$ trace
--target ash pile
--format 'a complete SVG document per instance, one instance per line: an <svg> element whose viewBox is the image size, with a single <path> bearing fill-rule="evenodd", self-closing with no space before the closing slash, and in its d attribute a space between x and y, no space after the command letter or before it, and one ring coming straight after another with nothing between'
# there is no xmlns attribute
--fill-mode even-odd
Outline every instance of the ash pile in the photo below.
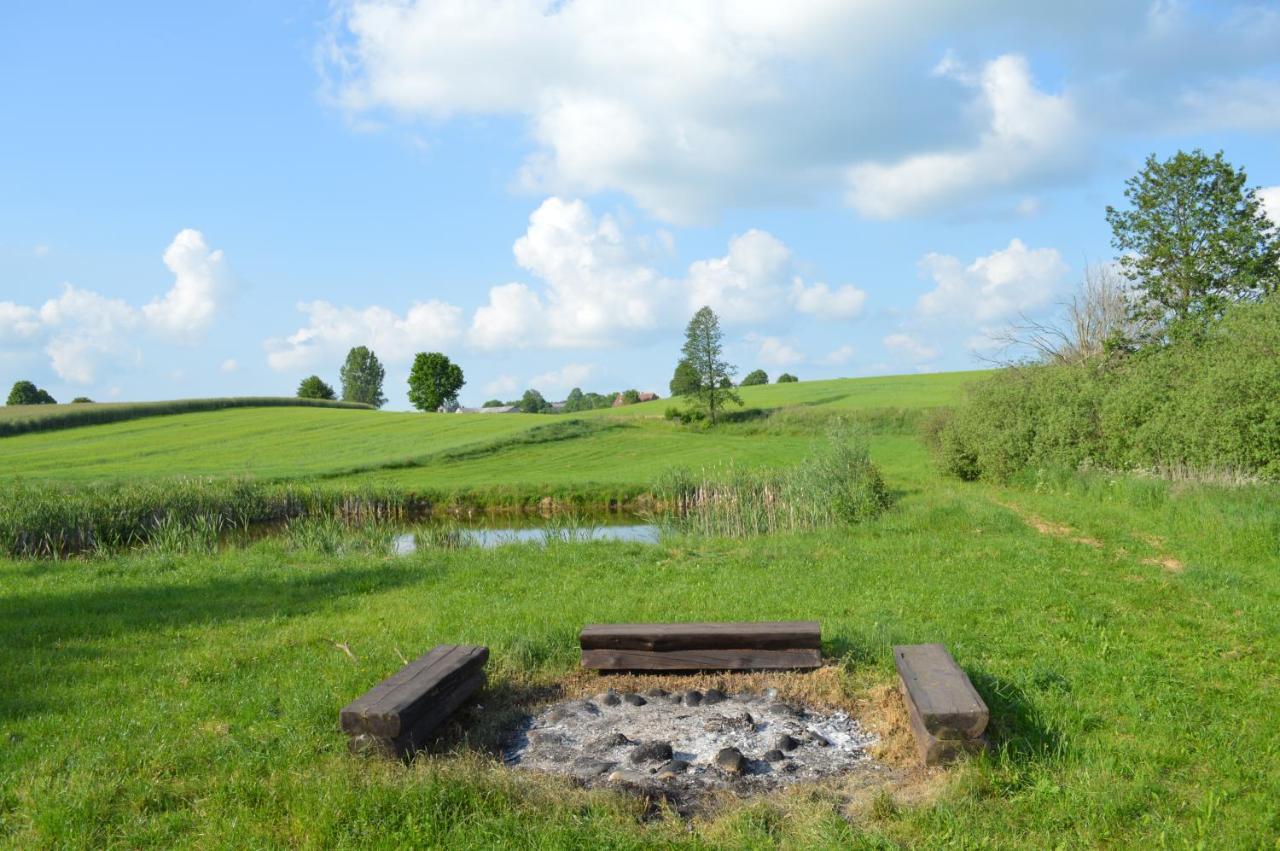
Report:
<svg viewBox="0 0 1280 851"><path fill-rule="evenodd" d="M608 691L592 698L562 701L528 717L508 736L503 759L512 767L569 775L589 786L614 786L686 796L722 788L743 794L764 792L790 784L859 772L876 775L884 768L867 750L879 740L843 711L822 712L779 699L775 691L728 695L716 689L669 692L656 687L641 694Z"/></svg>

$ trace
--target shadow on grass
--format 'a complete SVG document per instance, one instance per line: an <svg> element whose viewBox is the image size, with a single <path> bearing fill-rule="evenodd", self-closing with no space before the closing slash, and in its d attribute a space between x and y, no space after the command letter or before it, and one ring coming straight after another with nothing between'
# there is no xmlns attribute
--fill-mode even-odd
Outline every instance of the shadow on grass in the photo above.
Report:
<svg viewBox="0 0 1280 851"><path fill-rule="evenodd" d="M62 687L101 676L94 666L104 655L118 657L139 646L139 635L206 624L294 617L345 604L360 605L364 595L382 592L423 580L427 575L421 566L379 563L328 570L304 570L278 579L254 575L188 584L156 584L107 587L91 590L11 596L0 602L0 644L8 654L3 666L6 687L0 692L0 720L10 720L47 711L65 711L66 705L51 705L38 697L52 680Z"/></svg>
<svg viewBox="0 0 1280 851"><path fill-rule="evenodd" d="M773 409L755 408L748 408L741 410L728 410L720 412L719 419L722 424L738 424L768 419L773 414Z"/></svg>
<svg viewBox="0 0 1280 851"><path fill-rule="evenodd" d="M1001 679L981 671L969 670L970 679L990 710L990 720L987 730L987 737L995 751L1001 752L1004 758L1016 765L1054 757L1059 754L1063 745L1060 735L1045 723L1032 700L1022 688L1010 681Z"/></svg>
<svg viewBox="0 0 1280 851"><path fill-rule="evenodd" d="M852 394L838 394L840 395L829 396L809 401L798 403L797 407L814 407L830 405L847 398Z"/></svg>

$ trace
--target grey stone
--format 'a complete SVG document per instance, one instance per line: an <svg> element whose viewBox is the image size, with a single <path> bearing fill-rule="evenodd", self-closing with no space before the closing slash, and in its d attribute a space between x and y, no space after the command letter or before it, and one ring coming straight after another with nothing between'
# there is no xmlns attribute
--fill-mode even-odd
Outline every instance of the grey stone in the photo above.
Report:
<svg viewBox="0 0 1280 851"><path fill-rule="evenodd" d="M785 751L791 751L799 747L800 742L789 734L784 733L775 738L775 748Z"/></svg>
<svg viewBox="0 0 1280 851"><path fill-rule="evenodd" d="M691 707L700 705L704 699L703 693L695 689L685 693L684 698L684 704Z"/></svg>
<svg viewBox="0 0 1280 851"><path fill-rule="evenodd" d="M707 690L703 696L703 703L710 705L719 703L725 700L726 696L721 690L714 688Z"/></svg>
<svg viewBox="0 0 1280 851"><path fill-rule="evenodd" d="M771 713L788 717L798 717L801 712L791 705L784 702L774 702L768 708Z"/></svg>
<svg viewBox="0 0 1280 851"><path fill-rule="evenodd" d="M617 706L621 703L621 699L616 692L611 689L607 692L597 698L599 702L607 706Z"/></svg>
<svg viewBox="0 0 1280 851"><path fill-rule="evenodd" d="M719 751L714 759L717 767L729 774L736 775L742 774L746 767L746 760L742 753L735 747L728 747Z"/></svg>
<svg viewBox="0 0 1280 851"><path fill-rule="evenodd" d="M798 771L799 767L795 761L787 760L780 767L783 772L788 773L794 773Z"/></svg>
<svg viewBox="0 0 1280 851"><path fill-rule="evenodd" d="M616 762L585 758L581 758L574 761L571 771L572 776L583 781L593 779L613 770L617 766Z"/></svg>
<svg viewBox="0 0 1280 851"><path fill-rule="evenodd" d="M644 693L645 696L651 698L667 697L670 693L665 690L658 687L648 689Z"/></svg>
<svg viewBox="0 0 1280 851"><path fill-rule="evenodd" d="M608 776L608 782L640 787L649 786L652 782L652 776L640 771L625 769L618 769L611 772Z"/></svg>
<svg viewBox="0 0 1280 851"><path fill-rule="evenodd" d="M644 698L634 693L627 693L622 696L622 700L628 704L636 707L645 705L648 701Z"/></svg>
<svg viewBox="0 0 1280 851"><path fill-rule="evenodd" d="M672 760L673 752L670 744L666 742L654 741L641 743L633 750L628 758L634 763Z"/></svg>
<svg viewBox="0 0 1280 851"><path fill-rule="evenodd" d="M783 752L778 749L772 749L763 754L763 760L770 762L779 762L785 760L786 758Z"/></svg>
<svg viewBox="0 0 1280 851"><path fill-rule="evenodd" d="M615 732L596 739L591 742L589 747L596 750L607 750L632 744L634 743L625 735L619 732Z"/></svg>
<svg viewBox="0 0 1280 851"><path fill-rule="evenodd" d="M677 759L672 759L660 767L657 771L655 777L662 778L674 777L687 771L689 763L683 760Z"/></svg>

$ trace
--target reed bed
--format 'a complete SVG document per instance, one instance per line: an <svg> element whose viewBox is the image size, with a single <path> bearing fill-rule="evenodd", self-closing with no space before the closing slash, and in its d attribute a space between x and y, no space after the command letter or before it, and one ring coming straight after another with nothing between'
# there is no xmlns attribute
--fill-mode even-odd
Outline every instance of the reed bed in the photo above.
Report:
<svg viewBox="0 0 1280 851"><path fill-rule="evenodd" d="M665 472L656 485L657 497L671 512L660 519L666 530L679 533L738 538L782 532L827 528L859 522L877 516L889 503L888 493L878 469L871 463L863 430L844 422L837 422L831 427L824 442L818 444L802 462L794 467L774 470L747 470L731 464L702 470L698 475L682 468Z"/></svg>
<svg viewBox="0 0 1280 851"><path fill-rule="evenodd" d="M361 403L287 397L223 397L215 398L126 403L82 403L78 404L17 406L0 408L0 437L32 432L48 431L131 420L146 417L221 410L231 408L260 407L317 407L374 410L369 406Z"/></svg>
<svg viewBox="0 0 1280 851"><path fill-rule="evenodd" d="M177 479L154 482L103 484L89 488L42 483L33 487L20 481L0 486L0 550L14 556L54 558L132 548L182 548L185 552L215 546L224 535L261 523L278 523L304 518L329 518L349 523L356 521L402 521L430 508L430 504L414 495L390 488L366 487L354 492L305 483L275 483L241 479Z"/></svg>

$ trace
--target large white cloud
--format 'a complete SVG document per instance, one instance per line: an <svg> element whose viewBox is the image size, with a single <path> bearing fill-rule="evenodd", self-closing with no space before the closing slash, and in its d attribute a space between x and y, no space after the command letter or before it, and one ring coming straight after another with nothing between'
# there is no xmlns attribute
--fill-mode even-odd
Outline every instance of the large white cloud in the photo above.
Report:
<svg viewBox="0 0 1280 851"><path fill-rule="evenodd" d="M322 302L300 304L308 324L286 338L267 340L268 363L277 370L297 370L338 356L352 345L369 344L387 363L405 361L417 350L463 343L480 350L503 351L524 348L604 348L679 329L699 306L710 305L726 325L784 326L795 313L806 313L830 320L849 320L861 314L867 294L852 285L807 284L797 273L790 250L777 237L757 229L732 237L725 255L692 262L683 276L664 275L655 264L671 252L669 235L632 235L613 215L596 216L585 202L551 197L531 214L528 229L513 245L514 259L540 283L512 282L492 287L467 321L462 307L437 301L418 303L403 317L385 306L345 307Z"/></svg>
<svg viewBox="0 0 1280 851"><path fill-rule="evenodd" d="M62 293L37 308L0 301L0 342L36 343L42 347L54 372L65 381L78 384L91 384L105 365L139 365L143 358L138 333L145 332L191 344L197 343L223 307L233 287L221 251L209 249L201 232L187 228L176 235L164 253L163 261L175 278L169 290L140 307L65 283Z"/></svg>
<svg viewBox="0 0 1280 851"><path fill-rule="evenodd" d="M945 74L980 87L980 105L988 117L988 126L973 146L959 150L918 154L891 164L860 164L848 170L849 203L866 217L889 218L929 211L967 197L979 197L989 188L1014 188L1033 178L1075 166L1081 151L1081 132L1074 107L1066 96L1045 94L1034 87L1026 60L1018 56L1003 56L987 64L978 78L970 80L966 72L951 65L944 66Z"/></svg>
<svg viewBox="0 0 1280 851"><path fill-rule="evenodd" d="M919 298L917 308L924 317L945 317L950 321L966 319L977 322L994 321L1049 304L1069 269L1057 250L1052 248L1031 249L1018 239L1013 239L1007 247L978 258L967 264L954 256L930 253L918 262L921 274L933 280L936 287Z"/></svg>
<svg viewBox="0 0 1280 851"><path fill-rule="evenodd" d="M667 0L623 4L598 0L349 0L339 3L325 62L329 94L360 123L496 115L524 120L535 145L520 174L526 186L561 195L620 189L660 218L688 221L734 204L819 202L843 184L853 205L870 215L887 216L973 202L1071 173L1074 152L1116 132L1252 129L1269 124L1280 44L1280 12L1246 0L1208 4L1139 0L1084 0L1068 4L1030 4L1010 0L958 3L948 0L794 0L788 3ZM964 60L986 67L964 86L963 61L948 60L941 75L930 73L947 47L964 48ZM1052 95L1031 85L1031 69L1054 73Z"/></svg>
<svg viewBox="0 0 1280 851"><path fill-rule="evenodd" d="M175 338L188 339L207 330L232 287L221 250L210 251L203 235L194 229L184 229L174 239L163 255L163 261L176 278L169 292L142 307L143 314L152 327Z"/></svg>
<svg viewBox="0 0 1280 851"><path fill-rule="evenodd" d="M461 308L435 300L414 303L403 317L384 307L372 306L360 309L333 305L325 301L302 303L297 307L309 318L308 325L283 340L268 340L268 364L275 369L285 371L305 368L325 358L334 359L355 346L366 345L375 351L384 362L397 363L408 361L418 350L447 348L461 337Z"/></svg>
<svg viewBox="0 0 1280 851"><path fill-rule="evenodd" d="M1261 188L1257 194L1265 213L1277 227L1280 227L1280 186ZM3 305L0 305L0 317L3 315ZM0 318L0 328L3 328L3 319Z"/></svg>

